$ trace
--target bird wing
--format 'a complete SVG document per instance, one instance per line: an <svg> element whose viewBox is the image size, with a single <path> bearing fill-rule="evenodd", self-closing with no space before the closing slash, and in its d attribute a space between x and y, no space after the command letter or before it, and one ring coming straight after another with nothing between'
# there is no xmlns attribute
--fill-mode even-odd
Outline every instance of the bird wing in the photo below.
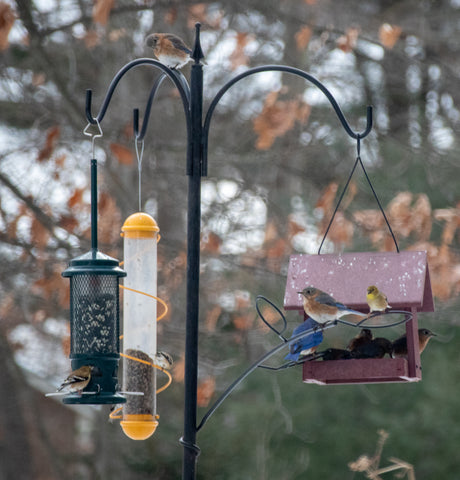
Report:
<svg viewBox="0 0 460 480"><path fill-rule="evenodd" d="M308 349L316 346L320 344L323 340L323 330L318 330L300 339L295 342L291 342L289 347L290 353L284 358L290 360L297 360L301 352ZM314 320L308 317L304 322L296 327L293 331L291 338L297 335L318 325Z"/></svg>
<svg viewBox="0 0 460 480"><path fill-rule="evenodd" d="M325 305L334 306L338 306L343 304L338 303L335 299L326 293L324 292L320 292L315 298L316 301L321 304Z"/></svg>
<svg viewBox="0 0 460 480"><path fill-rule="evenodd" d="M190 55L192 53L191 49L186 46L184 42L180 38L175 35L171 34L165 34L165 38L166 38L171 42L174 47L185 52L186 53Z"/></svg>

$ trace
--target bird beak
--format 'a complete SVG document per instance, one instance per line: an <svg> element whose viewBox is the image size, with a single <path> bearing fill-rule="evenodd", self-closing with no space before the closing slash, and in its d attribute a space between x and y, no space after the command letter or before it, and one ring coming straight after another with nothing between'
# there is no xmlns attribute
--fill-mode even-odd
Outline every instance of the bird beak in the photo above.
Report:
<svg viewBox="0 0 460 480"><path fill-rule="evenodd" d="M298 294L302 294L304 292L299 291L301 292L297 292Z"/></svg>

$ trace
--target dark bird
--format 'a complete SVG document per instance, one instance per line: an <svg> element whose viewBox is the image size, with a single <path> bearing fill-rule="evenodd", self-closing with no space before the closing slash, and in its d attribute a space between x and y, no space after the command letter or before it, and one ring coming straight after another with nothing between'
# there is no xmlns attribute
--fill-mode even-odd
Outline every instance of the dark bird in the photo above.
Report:
<svg viewBox="0 0 460 480"><path fill-rule="evenodd" d="M165 33L155 33L148 35L145 42L147 46L152 48L154 54L161 63L173 69L181 68L192 59L190 56L192 52L191 50L184 42L181 38L173 34Z"/></svg>
<svg viewBox="0 0 460 480"><path fill-rule="evenodd" d="M391 341L385 338L379 337L359 346L352 351L354 352L350 352L353 358L359 359L372 358L383 358L387 354L392 355L393 346Z"/></svg>
<svg viewBox="0 0 460 480"><path fill-rule="evenodd" d="M407 337L408 336L404 335L393 341L392 348L393 346L393 357L402 357L407 356ZM429 341L433 336L436 336L436 334L425 328L418 329L419 351L421 353L423 352Z"/></svg>
<svg viewBox="0 0 460 480"><path fill-rule="evenodd" d="M362 329L358 335L351 339L346 349L352 352L357 348L373 340L373 335L370 329Z"/></svg>
<svg viewBox="0 0 460 480"><path fill-rule="evenodd" d="M83 366L72 372L65 380L57 390L57 392L61 391L65 389L73 393L77 392L81 392L89 383L91 378L91 374L93 367L89 366Z"/></svg>
<svg viewBox="0 0 460 480"><path fill-rule="evenodd" d="M285 358L286 360L297 361L301 358L311 354L315 352L317 347L323 340L323 333L321 329L314 331L298 340L289 344L289 354ZM292 337L318 326L317 322L308 317L303 323L299 325L293 330Z"/></svg>
<svg viewBox="0 0 460 480"><path fill-rule="evenodd" d="M315 353L312 357L311 360L323 359L324 361L333 360L349 359L353 358L351 352L347 351L349 350L334 348L329 348L323 351Z"/></svg>
<svg viewBox="0 0 460 480"><path fill-rule="evenodd" d="M326 293L314 287L310 286L297 293L301 294L303 298L303 305L305 313L318 323L325 324L329 322L334 321L346 315L352 315L367 316L360 312L350 309L343 304L337 301L332 297Z"/></svg>
<svg viewBox="0 0 460 480"><path fill-rule="evenodd" d="M392 307L388 303L387 297L384 293L379 291L378 287L372 285L367 288L366 300L370 308L370 312L379 311L383 311Z"/></svg>

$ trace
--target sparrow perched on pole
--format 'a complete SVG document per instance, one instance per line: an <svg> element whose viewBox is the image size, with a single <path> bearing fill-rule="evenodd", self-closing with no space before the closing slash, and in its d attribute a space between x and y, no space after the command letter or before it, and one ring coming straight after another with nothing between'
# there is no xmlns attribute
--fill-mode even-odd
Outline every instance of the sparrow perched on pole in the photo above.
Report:
<svg viewBox="0 0 460 480"><path fill-rule="evenodd" d="M70 373L70 375L65 379L61 385L56 391L59 392L65 389L72 393L81 392L89 383L91 378L91 374L93 367L85 365Z"/></svg>
<svg viewBox="0 0 460 480"><path fill-rule="evenodd" d="M153 33L146 37L145 43L149 47L153 48L153 53L161 63L173 69L181 68L191 60L192 60L190 56L192 51L184 42L181 38L173 34L165 33Z"/></svg>
<svg viewBox="0 0 460 480"><path fill-rule="evenodd" d="M378 287L372 285L367 288L367 292L366 299L368 304L370 308L370 312L379 311L383 311L392 307L388 303L387 297L384 293L379 291Z"/></svg>
<svg viewBox="0 0 460 480"><path fill-rule="evenodd" d="M408 336L404 335L393 341L392 345L393 355L395 357L403 357L408 355L407 346L407 337ZM419 350L420 354L422 353L431 338L437 335L426 328L419 328L418 331L418 336Z"/></svg>
<svg viewBox="0 0 460 480"><path fill-rule="evenodd" d="M367 316L360 312L350 309L343 304L337 301L331 296L317 288L310 286L297 293L302 294L303 300L303 305L305 313L318 323L325 324L338 319L346 315L352 315Z"/></svg>

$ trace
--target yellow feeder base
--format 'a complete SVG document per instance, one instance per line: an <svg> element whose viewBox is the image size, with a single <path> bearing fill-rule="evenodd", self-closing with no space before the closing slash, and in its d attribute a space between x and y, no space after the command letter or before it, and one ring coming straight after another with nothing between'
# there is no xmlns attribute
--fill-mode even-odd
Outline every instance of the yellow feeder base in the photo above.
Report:
<svg viewBox="0 0 460 480"><path fill-rule="evenodd" d="M123 419L120 424L125 434L130 438L134 440L144 440L150 437L155 431L159 423L153 415L143 414L131 414L129 415L123 415Z"/></svg>

